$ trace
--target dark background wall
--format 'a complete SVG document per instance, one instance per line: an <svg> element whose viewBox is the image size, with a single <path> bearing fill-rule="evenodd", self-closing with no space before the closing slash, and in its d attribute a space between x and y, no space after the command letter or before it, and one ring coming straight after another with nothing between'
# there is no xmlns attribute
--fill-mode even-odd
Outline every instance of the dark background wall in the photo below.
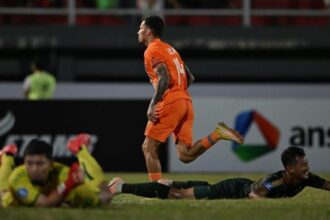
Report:
<svg viewBox="0 0 330 220"><path fill-rule="evenodd" d="M132 172L137 171L144 172L146 168L141 146L144 139L144 130L147 120L146 116L147 100L129 100L121 101L109 100L77 101L73 100L67 101L41 101L37 102L21 101L8 101L2 100L0 103L0 146L4 146L5 144L16 143L19 149L17 160L18 164L22 162L23 153L27 143L33 138L40 138L51 143L54 148L54 155L57 161L69 163L75 159L67 149L66 144L69 139L77 134L84 132L92 135L92 154L105 171L128 171ZM160 149L160 158L163 166L163 170L167 172L168 156L168 150L165 143Z"/></svg>
<svg viewBox="0 0 330 220"><path fill-rule="evenodd" d="M176 26L168 26L164 39L170 43L179 51L186 62L191 68L199 82L277 82L302 83L316 82L321 83L330 82L330 29L326 27L258 27L244 28L240 27L210 26L182 27ZM49 71L56 75L59 81L90 81L144 82L148 81L143 64L143 47L137 44L137 33L138 26L130 25L126 26L96 27L73 27L43 26L1 27L0 38L0 81L21 81L29 72L29 62L35 56L42 56L47 62Z"/></svg>

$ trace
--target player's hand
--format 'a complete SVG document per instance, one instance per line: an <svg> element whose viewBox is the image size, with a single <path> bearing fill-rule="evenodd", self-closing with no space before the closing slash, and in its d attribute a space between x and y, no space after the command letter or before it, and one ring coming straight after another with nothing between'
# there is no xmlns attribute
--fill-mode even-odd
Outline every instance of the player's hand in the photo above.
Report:
<svg viewBox="0 0 330 220"><path fill-rule="evenodd" d="M148 120L154 123L157 122L158 117L157 116L155 110L155 105L150 105L148 109L147 114Z"/></svg>
<svg viewBox="0 0 330 220"><path fill-rule="evenodd" d="M74 187L75 186L82 184L84 181L85 173L83 169L79 167L76 171L72 173L72 178L74 183Z"/></svg>
<svg viewBox="0 0 330 220"><path fill-rule="evenodd" d="M73 189L77 186L83 183L84 179L84 171L79 167L79 163L74 163L70 168L68 175L68 176L65 182L61 184L58 188L58 192L60 192L64 197Z"/></svg>

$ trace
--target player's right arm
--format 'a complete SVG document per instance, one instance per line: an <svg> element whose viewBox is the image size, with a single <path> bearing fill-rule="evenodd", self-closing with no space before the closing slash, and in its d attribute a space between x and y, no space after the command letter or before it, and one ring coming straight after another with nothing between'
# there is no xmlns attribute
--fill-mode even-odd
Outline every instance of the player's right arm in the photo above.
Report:
<svg viewBox="0 0 330 220"><path fill-rule="evenodd" d="M188 87L192 84L195 79L194 75L192 74L188 66L186 65L185 64L185 68L187 79L187 85Z"/></svg>
<svg viewBox="0 0 330 220"><path fill-rule="evenodd" d="M24 97L27 98L30 90L30 86L31 82L30 81L30 77L27 77L24 81L23 85L23 89Z"/></svg>
<svg viewBox="0 0 330 220"><path fill-rule="evenodd" d="M21 168L13 173L9 179L9 186L12 193L15 197L17 199L18 203L24 205L29 206L50 207L59 205L64 199L69 192L75 187L83 182L84 175L82 170L76 165L72 165L65 181L60 183L60 185L54 190L48 194L42 194L38 188L33 185L27 175L23 172Z"/></svg>
<svg viewBox="0 0 330 220"><path fill-rule="evenodd" d="M73 189L77 186L83 183L84 177L84 171L81 169L79 169L79 165L78 163L74 163L70 168L67 179L64 183L60 183L56 190L52 191L49 195L40 194L37 199L35 203L35 206L44 207L52 207L61 204L64 199L68 194Z"/></svg>
<svg viewBox="0 0 330 220"><path fill-rule="evenodd" d="M154 66L154 70L158 77L157 87L155 88L155 92L150 102L149 107L147 112L147 116L149 121L156 122L157 118L155 110L157 103L161 101L165 93L169 86L170 78L168 71L167 66L165 63L161 62L162 63L159 63Z"/></svg>
<svg viewBox="0 0 330 220"><path fill-rule="evenodd" d="M64 198L63 194L56 190L55 190L48 195L40 194L37 198L36 202L34 204L35 206L40 207L53 207L59 205L64 199Z"/></svg>
<svg viewBox="0 0 330 220"><path fill-rule="evenodd" d="M325 180L327 179L322 178L315 174L310 172L308 177L307 184L307 185L312 187L321 189L325 190L330 191L330 181Z"/></svg>
<svg viewBox="0 0 330 220"><path fill-rule="evenodd" d="M259 199L266 198L267 193L268 195L268 191L264 186L260 186L256 188L249 193L248 198L251 199Z"/></svg>
<svg viewBox="0 0 330 220"><path fill-rule="evenodd" d="M273 187L274 176L272 175L268 175L262 179L253 183L250 187L251 189L251 191L248 196L249 199L259 199L266 198L269 192Z"/></svg>

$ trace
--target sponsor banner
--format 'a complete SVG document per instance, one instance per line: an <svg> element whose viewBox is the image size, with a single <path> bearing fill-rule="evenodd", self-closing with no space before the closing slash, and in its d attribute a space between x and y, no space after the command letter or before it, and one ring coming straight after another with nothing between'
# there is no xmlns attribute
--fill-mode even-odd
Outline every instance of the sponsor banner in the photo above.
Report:
<svg viewBox="0 0 330 220"><path fill-rule="evenodd" d="M227 141L222 140L194 161L189 164L185 164L179 161L176 155L175 147L172 140L170 141L169 160L169 170L177 172L185 171L198 172L214 172L218 171L227 172L235 171L240 172L260 171L265 172L271 172L282 168L280 157L283 150L289 146L300 146L305 149L311 170L325 172L330 172L330 167L328 166L330 155L330 99L278 98L195 98L193 101L195 113L194 132L194 139L195 141L209 134L215 127L218 122L224 121L230 127L236 128L244 137L246 141L242 145Z"/></svg>
<svg viewBox="0 0 330 220"><path fill-rule="evenodd" d="M84 132L88 133L92 135L92 142L90 148L91 153L101 165L105 171L146 171L145 162L141 148L144 138L144 129L147 121L146 112L149 101L137 100L120 101L108 100L96 101L42 101L38 102L20 101L0 101L0 148L11 143L16 143L19 149L17 159L18 163L22 162L22 158L24 150L28 142L34 138L40 138L52 144L54 148L54 156L58 161L69 163L76 158L66 149L66 144L69 139L77 134ZM167 147L162 147L161 158L165 172L167 164Z"/></svg>

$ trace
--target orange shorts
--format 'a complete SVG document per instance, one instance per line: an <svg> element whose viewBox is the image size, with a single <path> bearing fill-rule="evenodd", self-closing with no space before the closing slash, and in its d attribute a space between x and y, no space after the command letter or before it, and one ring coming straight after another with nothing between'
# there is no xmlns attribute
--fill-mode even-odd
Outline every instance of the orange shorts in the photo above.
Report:
<svg viewBox="0 0 330 220"><path fill-rule="evenodd" d="M180 141L189 146L193 145L192 144L192 134L194 115L192 104L193 103L189 100L184 99L180 99L168 104L163 106L160 112L159 121L155 123L148 121L145 131L145 136L164 143L167 139L171 133L173 133L175 142Z"/></svg>

